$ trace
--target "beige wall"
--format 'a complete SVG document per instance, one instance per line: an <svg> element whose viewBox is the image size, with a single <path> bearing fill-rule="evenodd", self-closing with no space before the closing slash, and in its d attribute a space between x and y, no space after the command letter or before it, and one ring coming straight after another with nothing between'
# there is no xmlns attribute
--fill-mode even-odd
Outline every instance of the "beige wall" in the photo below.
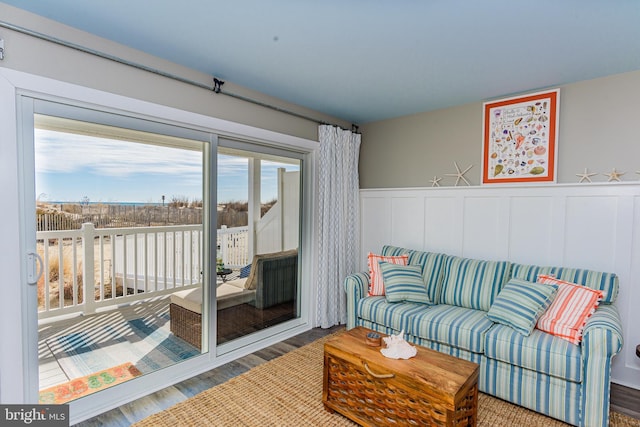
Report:
<svg viewBox="0 0 640 427"><path fill-rule="evenodd" d="M309 139L317 140L317 124L231 98L51 43L0 27L0 38L5 39L5 57L0 66L31 73L202 114ZM482 102L361 125L362 141L360 159L360 184L362 188L415 187L431 186L429 181L435 176L442 177L441 186L453 185L456 179L443 175L455 172L454 161L462 168L473 165L466 177L474 185L479 185L481 169ZM600 174L614 169L626 172L622 180L639 180L640 138L634 124L638 119L640 92L640 72L633 72L561 86L558 152L558 182L575 182L585 167ZM203 83L210 84L213 77L105 40L0 3L0 15L3 21ZM349 123L244 88L227 81L223 89L349 128ZM604 182L608 177L599 174L591 179Z"/></svg>
<svg viewBox="0 0 640 427"><path fill-rule="evenodd" d="M482 144L482 102L361 125L362 137L360 160L360 187L368 188L429 187L434 176L442 177L441 186L453 186L456 178L443 175L455 172L454 160L462 169L474 165L465 176L474 185L480 185ZM624 181L636 181L640 178L640 135L638 124L640 114L640 71L638 71L560 86L557 183L574 183L580 179L575 176L586 168L599 175L592 177L593 182L604 182L609 178L601 174L612 172L613 168L626 173L620 178Z"/></svg>
<svg viewBox="0 0 640 427"><path fill-rule="evenodd" d="M5 59L0 62L0 66L43 76L55 79L201 114L308 139L317 140L317 123L295 117L196 87L52 43L15 31L0 26L0 38L5 39ZM102 52L204 84L212 86L213 76L198 72L91 35L12 7L0 3L0 20L21 27ZM233 84L227 80L222 90L254 99L324 121L347 127L351 124Z"/></svg>

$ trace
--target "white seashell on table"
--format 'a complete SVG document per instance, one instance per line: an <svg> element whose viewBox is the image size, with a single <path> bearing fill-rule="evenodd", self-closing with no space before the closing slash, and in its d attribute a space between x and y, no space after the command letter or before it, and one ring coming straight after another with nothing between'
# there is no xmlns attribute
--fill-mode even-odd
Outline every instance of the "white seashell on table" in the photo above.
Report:
<svg viewBox="0 0 640 427"><path fill-rule="evenodd" d="M392 335L382 338L387 347L380 350L384 357L394 359L408 359L415 356L417 353L416 347L411 345L403 339L404 333L404 329L397 335Z"/></svg>

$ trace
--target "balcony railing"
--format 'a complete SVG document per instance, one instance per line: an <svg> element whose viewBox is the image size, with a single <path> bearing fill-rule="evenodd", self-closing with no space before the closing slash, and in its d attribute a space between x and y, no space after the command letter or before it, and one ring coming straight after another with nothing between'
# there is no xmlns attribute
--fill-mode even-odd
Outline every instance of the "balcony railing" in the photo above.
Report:
<svg viewBox="0 0 640 427"><path fill-rule="evenodd" d="M43 262L43 274L38 283L38 303L40 319L75 313L93 313L100 307L123 304L149 297L164 295L181 289L200 285L203 268L203 243L202 226L198 225L96 229L92 223L85 223L80 230L37 232L37 247ZM239 267L248 264L248 227L225 228L218 230L217 254L228 267Z"/></svg>

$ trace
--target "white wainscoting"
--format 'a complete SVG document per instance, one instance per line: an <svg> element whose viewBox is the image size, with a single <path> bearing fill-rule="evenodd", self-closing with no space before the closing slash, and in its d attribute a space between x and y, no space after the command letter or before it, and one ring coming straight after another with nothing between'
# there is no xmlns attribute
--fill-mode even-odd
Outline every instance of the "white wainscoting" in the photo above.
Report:
<svg viewBox="0 0 640 427"><path fill-rule="evenodd" d="M366 256L368 252L378 253L384 244L488 260L508 260L519 263L582 268L616 273L620 279L620 292L616 303L623 321L624 339L623 351L614 359L612 378L616 383L640 389L640 359L635 356L635 348L640 342L640 183L582 184L508 187L503 186L432 188L380 189L361 190L361 269L366 270Z"/></svg>

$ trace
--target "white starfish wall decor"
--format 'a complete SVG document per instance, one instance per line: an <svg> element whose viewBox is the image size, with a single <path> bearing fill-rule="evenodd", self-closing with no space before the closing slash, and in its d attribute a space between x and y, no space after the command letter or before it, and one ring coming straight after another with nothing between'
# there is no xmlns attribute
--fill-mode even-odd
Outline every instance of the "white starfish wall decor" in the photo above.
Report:
<svg viewBox="0 0 640 427"><path fill-rule="evenodd" d="M432 185L432 187L440 187L439 181L440 181L443 179L436 176L433 176L435 177L431 180L430 181Z"/></svg>
<svg viewBox="0 0 640 427"><path fill-rule="evenodd" d="M620 177L626 173L624 172L619 172L615 169L617 168L613 168L612 172L607 174L608 173L606 173L602 175L608 176L608 182L615 181L621 182L619 181L621 181Z"/></svg>
<svg viewBox="0 0 640 427"><path fill-rule="evenodd" d="M592 182L590 177L593 176L597 175L597 173L589 173L587 168L585 168L583 173L581 174L576 174L576 176L580 178L579 183L582 183L583 181Z"/></svg>
<svg viewBox="0 0 640 427"><path fill-rule="evenodd" d="M455 187L456 186L458 186L459 181L462 180L469 186L471 185L468 180L464 177L464 174L470 170L473 166L473 165L468 166L464 171L461 171L459 167L455 161L454 163L457 173L448 174L444 174L447 176L451 176L456 177Z"/></svg>

